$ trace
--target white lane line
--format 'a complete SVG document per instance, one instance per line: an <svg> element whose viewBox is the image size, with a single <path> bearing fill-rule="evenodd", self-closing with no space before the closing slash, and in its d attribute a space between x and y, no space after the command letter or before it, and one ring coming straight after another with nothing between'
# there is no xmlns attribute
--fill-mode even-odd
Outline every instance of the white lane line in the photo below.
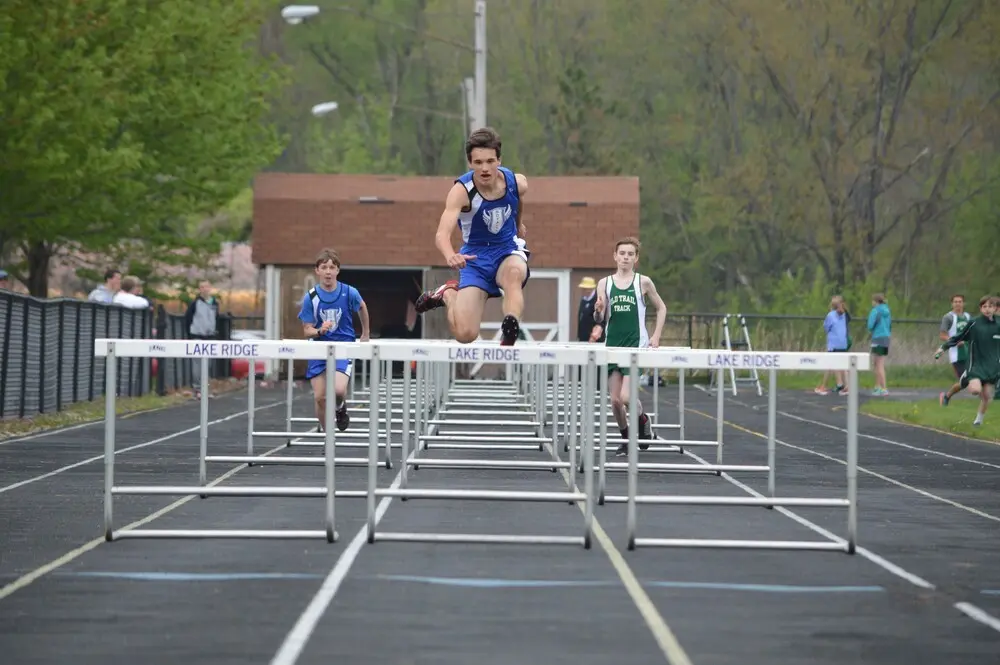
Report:
<svg viewBox="0 0 1000 665"><path fill-rule="evenodd" d="M104 459L104 453L72 464L67 465L41 475L23 480L4 487L0 487L0 494L46 479L65 472ZM180 436L198 431L201 425L198 425L169 435L121 449L115 452L115 456L128 452L151 446ZM248 414L248 409L207 423L211 427ZM254 408L255 412L275 407L286 403L281 401Z"/></svg>
<svg viewBox="0 0 1000 665"><path fill-rule="evenodd" d="M299 657L357 558L367 540L367 525L360 529L342 553L317 592L285 638L277 652L270 662L271 665L293 665ZM385 514L392 501L392 497L383 497L375 509L375 525L377 526ZM390 489L396 489L401 485L402 469L390 484ZM410 454L412 459L416 451Z"/></svg>
<svg viewBox="0 0 1000 665"><path fill-rule="evenodd" d="M0 589L0 600L27 586L47 574L71 562L86 553L107 542L102 535L46 564L35 569ZM169 505L123 527L121 531L137 529L173 511L196 497L192 495L181 498ZM241 465L221 475L207 484L206 487L213 487L230 478L241 470L249 468L245 465ZM285 443L265 452L260 456L267 456L285 448Z"/></svg>
<svg viewBox="0 0 1000 665"><path fill-rule="evenodd" d="M1000 469L1000 464L992 463L960 456L954 455L931 449L924 448L873 435L858 433L859 437L868 439L929 454L967 463L974 464L996 469ZM779 414L794 420L827 428L846 434L847 430L843 428L799 416L778 410Z"/></svg>
<svg viewBox="0 0 1000 665"><path fill-rule="evenodd" d="M866 548L858 546L855 551L865 558L893 574L921 588L932 590L937 589L932 583L905 569ZM961 602L953 604L959 611L982 624L1000 632L1000 620L968 602ZM774 510L824 536L840 542L845 540L782 506L775 506ZM750 494L762 498L764 495L751 488L724 472L720 476ZM736 429L761 437L767 438L762 434L724 420L724 423ZM684 454L704 464L709 462L686 449ZM700 411L687 409L711 420L717 420L717 418ZM818 453L804 449L808 452Z"/></svg>

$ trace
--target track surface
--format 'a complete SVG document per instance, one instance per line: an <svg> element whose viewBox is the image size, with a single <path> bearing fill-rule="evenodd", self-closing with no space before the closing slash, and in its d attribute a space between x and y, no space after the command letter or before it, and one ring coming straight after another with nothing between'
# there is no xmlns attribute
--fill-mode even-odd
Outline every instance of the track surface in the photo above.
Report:
<svg viewBox="0 0 1000 665"><path fill-rule="evenodd" d="M363 662L383 665L428 664L594 663L796 664L996 664L1000 648L1000 446L861 417L859 553L641 548L626 550L624 504L596 506L597 535L591 547L360 542L354 537L365 528L365 499L337 499L338 541L102 540L103 428L100 424L0 444L0 653L9 664L218 664ZM784 392L779 397L777 464L779 495L843 497L845 446L843 399ZM796 508L786 512L761 508L638 506L638 536L821 540L820 527L842 537L846 523L845 509ZM566 503L447 502L383 500L379 530L582 535L581 509ZM130 497L116 498L117 527L155 515L146 528L322 528L323 501L311 499ZM123 418L118 425L116 484L196 484L198 404ZM725 462L765 464L766 399L746 391L725 401ZM566 490L565 477L550 471L419 469L410 473L410 486ZM243 454L246 447L245 392L211 401L210 454ZM235 469L223 485L321 485L322 467L209 465L210 480ZM748 492L723 476L640 475L640 493L744 495ZM687 438L714 439L715 397L690 387L686 396ZM258 390L257 429L284 429L281 390ZM365 489L366 469L337 467L339 489ZM676 386L660 390L659 420L676 422ZM734 479L760 492L767 489L763 476L733 474ZM311 416L309 395L297 390L294 414ZM379 485L386 488L399 474L399 450L393 470L379 469ZM625 493L625 475L609 472L608 493ZM695 462L676 453L658 453L643 460ZM321 451L282 447L275 455L318 455ZM478 452L430 451L436 457L471 457ZM281 441L257 440L259 453L280 445ZM544 452L520 452L519 459L546 459ZM361 457L363 448L337 454ZM715 451L692 449L710 460Z"/></svg>

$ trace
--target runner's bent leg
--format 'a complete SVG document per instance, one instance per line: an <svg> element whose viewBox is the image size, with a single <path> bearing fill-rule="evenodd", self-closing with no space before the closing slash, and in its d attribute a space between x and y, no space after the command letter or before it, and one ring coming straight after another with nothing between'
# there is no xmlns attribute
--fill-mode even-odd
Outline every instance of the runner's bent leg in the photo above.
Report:
<svg viewBox="0 0 1000 665"><path fill-rule="evenodd" d="M503 259L497 271L496 281L503 294L503 305L504 319L502 323L502 333L501 344L506 346L513 345L519 336L520 328L520 320L523 313L524 304L523 287L527 279L528 273L527 261L521 256L517 254L511 254Z"/></svg>
<svg viewBox="0 0 1000 665"><path fill-rule="evenodd" d="M448 316L451 333L459 343L470 343L476 340L480 333L480 327L488 293L476 287L470 286L454 292L448 301Z"/></svg>

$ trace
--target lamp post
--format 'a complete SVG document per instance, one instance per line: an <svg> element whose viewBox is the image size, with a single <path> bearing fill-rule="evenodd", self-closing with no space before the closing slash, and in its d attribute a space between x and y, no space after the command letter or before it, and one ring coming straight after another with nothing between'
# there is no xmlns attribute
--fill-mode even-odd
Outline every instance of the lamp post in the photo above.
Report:
<svg viewBox="0 0 1000 665"><path fill-rule="evenodd" d="M313 106L311 110L312 115L316 117L320 117L332 112L338 108L338 102L324 102Z"/></svg>
<svg viewBox="0 0 1000 665"><path fill-rule="evenodd" d="M474 45L473 50L475 55L474 76L464 79L463 86L465 90L468 113L469 133L487 124L486 97L487 59L486 28L486 0L476 0L475 7L474 36ZM319 15L320 7L313 5L288 5L281 10L282 18L292 26L301 23L306 19ZM317 105L312 111L317 116L316 109L324 105ZM336 109L335 105L325 113Z"/></svg>
<svg viewBox="0 0 1000 665"><path fill-rule="evenodd" d="M318 15L320 11L318 6L312 5L290 5L285 7L281 11L281 16L286 22L292 25L299 24L305 19Z"/></svg>

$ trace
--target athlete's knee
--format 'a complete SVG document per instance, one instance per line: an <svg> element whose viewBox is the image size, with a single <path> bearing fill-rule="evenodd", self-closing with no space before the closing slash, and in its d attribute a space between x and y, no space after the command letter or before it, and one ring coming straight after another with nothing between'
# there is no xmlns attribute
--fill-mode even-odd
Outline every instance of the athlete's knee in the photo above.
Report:
<svg viewBox="0 0 1000 665"><path fill-rule="evenodd" d="M451 320L452 335L459 343L470 343L474 341L478 338L480 331L480 327L478 323L465 316L457 315Z"/></svg>
<svg viewBox="0 0 1000 665"><path fill-rule="evenodd" d="M623 398L623 396L620 392L616 392L611 394L611 405L613 409L621 409L625 406L626 402Z"/></svg>

